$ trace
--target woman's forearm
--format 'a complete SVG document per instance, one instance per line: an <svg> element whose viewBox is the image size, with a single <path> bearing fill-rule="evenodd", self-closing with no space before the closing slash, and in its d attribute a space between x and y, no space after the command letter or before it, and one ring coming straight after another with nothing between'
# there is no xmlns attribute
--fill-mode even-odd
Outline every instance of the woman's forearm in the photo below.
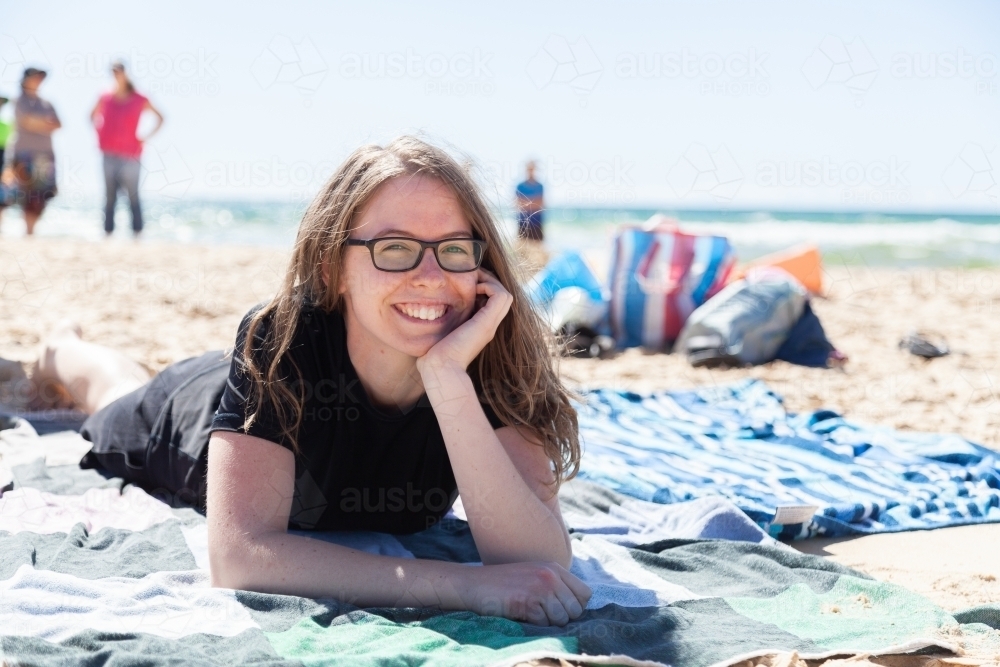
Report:
<svg viewBox="0 0 1000 667"><path fill-rule="evenodd" d="M425 389L436 414L447 449L467 517L484 564L538 561L551 561L569 568L572 556L568 534L559 516L546 505L525 481L494 432L479 403L471 378L463 369L454 366L424 367L421 372Z"/></svg>
<svg viewBox="0 0 1000 667"><path fill-rule="evenodd" d="M258 534L252 540L218 536L217 527L210 527L216 536L209 546L212 584L221 587L314 598L334 598L357 606L434 607L446 610L470 609L470 601L463 599L458 591L467 589L463 576L468 573L468 566L453 563L379 556L303 536L274 532Z"/></svg>

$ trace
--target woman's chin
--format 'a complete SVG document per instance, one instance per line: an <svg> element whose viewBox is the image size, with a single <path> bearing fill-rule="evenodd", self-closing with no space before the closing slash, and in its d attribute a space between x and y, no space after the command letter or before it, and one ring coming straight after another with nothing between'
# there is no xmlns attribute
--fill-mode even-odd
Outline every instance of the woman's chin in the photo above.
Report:
<svg viewBox="0 0 1000 667"><path fill-rule="evenodd" d="M395 347L398 350L411 357L418 358L423 356L437 343L446 336L445 332L440 334L424 334L417 336L412 335L408 336L402 335L398 336Z"/></svg>

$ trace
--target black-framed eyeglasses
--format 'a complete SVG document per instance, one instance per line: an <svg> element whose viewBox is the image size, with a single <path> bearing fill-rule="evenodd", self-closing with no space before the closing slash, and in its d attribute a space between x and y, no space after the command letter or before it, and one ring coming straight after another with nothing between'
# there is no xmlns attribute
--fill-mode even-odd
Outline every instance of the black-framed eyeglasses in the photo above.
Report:
<svg viewBox="0 0 1000 667"><path fill-rule="evenodd" d="M391 272L405 272L415 268L421 263L426 248L432 248L439 266L445 271L458 273L474 271L480 267L487 243L482 240L467 238L454 238L431 242L405 237L386 237L368 240L347 239L347 246L364 246L369 249L374 266L379 270Z"/></svg>

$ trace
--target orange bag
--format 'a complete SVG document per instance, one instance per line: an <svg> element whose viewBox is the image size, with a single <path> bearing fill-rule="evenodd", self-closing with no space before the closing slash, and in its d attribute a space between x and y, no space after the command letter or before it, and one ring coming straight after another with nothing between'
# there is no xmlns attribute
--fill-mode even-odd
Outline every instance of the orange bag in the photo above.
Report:
<svg viewBox="0 0 1000 667"><path fill-rule="evenodd" d="M762 266L780 267L793 276L810 292L821 296L824 290L822 259L819 250L815 245L805 244L760 257L740 266L730 274L729 283L745 276L750 269Z"/></svg>

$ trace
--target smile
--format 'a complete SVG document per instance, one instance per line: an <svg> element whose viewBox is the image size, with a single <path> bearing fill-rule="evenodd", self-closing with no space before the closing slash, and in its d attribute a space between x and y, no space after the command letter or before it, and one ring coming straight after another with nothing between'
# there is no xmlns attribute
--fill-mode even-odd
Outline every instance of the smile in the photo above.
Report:
<svg viewBox="0 0 1000 667"><path fill-rule="evenodd" d="M443 304L434 305L414 304L409 304L404 303L393 305L397 310L409 317L426 321L435 321L441 319L448 310L448 306Z"/></svg>

